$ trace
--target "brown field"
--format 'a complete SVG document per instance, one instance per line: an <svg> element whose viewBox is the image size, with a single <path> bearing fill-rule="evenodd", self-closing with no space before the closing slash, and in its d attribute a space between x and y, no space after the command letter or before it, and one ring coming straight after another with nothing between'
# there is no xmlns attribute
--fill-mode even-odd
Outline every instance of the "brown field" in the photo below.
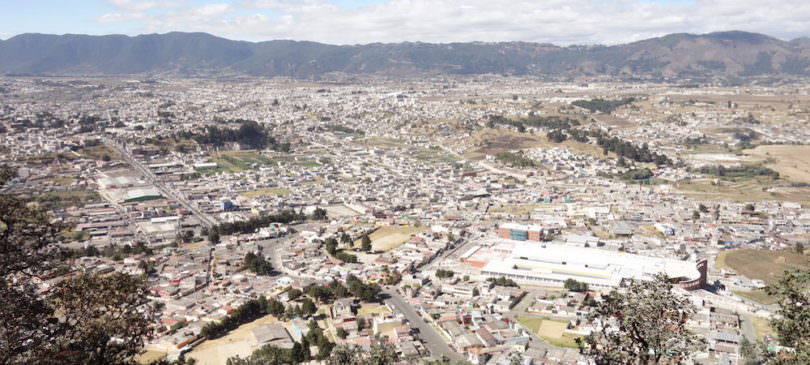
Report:
<svg viewBox="0 0 810 365"><path fill-rule="evenodd" d="M427 231L426 227L393 226L385 226L379 228L369 235L372 242L372 248L376 251L388 251L398 247L409 240L412 234L420 232ZM360 238L354 242L354 247L360 248L362 246Z"/></svg>
<svg viewBox="0 0 810 365"><path fill-rule="evenodd" d="M766 166L780 173L781 177L789 181L810 183L810 158L807 157L810 155L810 146L800 145L762 145L750 150L746 150L752 157L767 160Z"/></svg>
<svg viewBox="0 0 810 365"><path fill-rule="evenodd" d="M228 358L238 355L243 358L247 357L254 351L258 344L251 331L260 325L278 322L275 317L268 315L257 320L243 325L232 331L227 335L221 338L206 341L201 344L188 353L186 357L195 359L197 364L202 365L216 365L225 364Z"/></svg>
<svg viewBox="0 0 810 365"><path fill-rule="evenodd" d="M762 280L769 284L775 282L786 270L797 269L806 269L810 268L810 263L807 256L788 251L777 251L750 249L739 249L737 250L722 251L717 255L715 266L721 269L729 269L733 270L739 274L752 279Z"/></svg>
<svg viewBox="0 0 810 365"><path fill-rule="evenodd" d="M525 133L519 133L514 131L502 129L485 129L478 132L470 138L470 142L477 147L474 147L465 152L464 157L470 159L482 159L487 155L494 155L500 153L518 149L527 149L543 147L549 148L554 147L567 147L573 152L592 155L601 158L605 157L600 147L594 144L582 143L570 140L558 144L548 141L544 135ZM609 157L615 157L615 154L609 153Z"/></svg>
<svg viewBox="0 0 810 365"><path fill-rule="evenodd" d="M773 187L777 184L782 184L777 180L773 180L769 178L753 178L740 181L720 181L718 185L713 185L710 179L693 180L688 182L684 181L676 183L676 188L686 195L698 199L717 201L727 200L745 202L767 200L797 202L804 204L810 203L810 189L804 188L795 188Z"/></svg>

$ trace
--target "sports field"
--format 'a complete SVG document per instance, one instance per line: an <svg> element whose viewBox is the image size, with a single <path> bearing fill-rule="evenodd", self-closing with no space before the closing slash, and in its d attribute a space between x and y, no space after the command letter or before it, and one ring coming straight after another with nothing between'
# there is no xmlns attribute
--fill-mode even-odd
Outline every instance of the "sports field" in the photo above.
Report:
<svg viewBox="0 0 810 365"><path fill-rule="evenodd" d="M579 336L573 334L565 333L567 326L567 322L563 321L544 318L532 317L525 316L523 317L517 317L517 321L537 336L542 338L550 344L559 347L577 348L576 340Z"/></svg>

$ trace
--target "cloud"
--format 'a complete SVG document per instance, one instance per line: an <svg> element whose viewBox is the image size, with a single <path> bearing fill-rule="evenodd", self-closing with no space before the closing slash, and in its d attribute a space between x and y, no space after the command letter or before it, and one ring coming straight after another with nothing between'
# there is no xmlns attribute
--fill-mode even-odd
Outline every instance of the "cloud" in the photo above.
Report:
<svg viewBox="0 0 810 365"><path fill-rule="evenodd" d="M810 23L806 17L810 12L810 3L805 0L679 0L661 1L639 0L509 0L390 0L362 7L344 8L329 0L248 0L201 5L185 2L160 2L125 0L109 0L122 11L103 15L97 20L108 22L131 20L137 16L142 31L203 31L231 38L253 40L284 39L310 40L338 44L413 41L437 42L472 41L526 41L562 44L616 44L679 32L703 33L724 30L742 30L765 33L785 39L810 34Z"/></svg>

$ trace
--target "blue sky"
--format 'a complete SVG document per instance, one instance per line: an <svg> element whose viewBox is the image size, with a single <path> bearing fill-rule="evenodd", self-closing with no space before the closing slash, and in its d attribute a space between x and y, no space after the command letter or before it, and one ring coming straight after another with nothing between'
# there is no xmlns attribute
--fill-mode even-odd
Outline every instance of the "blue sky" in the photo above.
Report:
<svg viewBox="0 0 810 365"><path fill-rule="evenodd" d="M124 34L162 33L172 31L202 31L232 39L256 41L274 39L310 40L338 44L413 41L438 42L469 41L528 41L566 44L623 43L676 32L703 33L724 30L742 30L764 33L784 39L810 35L810 1L803 0L342 0L0 0L0 38L4 39L20 33L33 32L45 33Z"/></svg>

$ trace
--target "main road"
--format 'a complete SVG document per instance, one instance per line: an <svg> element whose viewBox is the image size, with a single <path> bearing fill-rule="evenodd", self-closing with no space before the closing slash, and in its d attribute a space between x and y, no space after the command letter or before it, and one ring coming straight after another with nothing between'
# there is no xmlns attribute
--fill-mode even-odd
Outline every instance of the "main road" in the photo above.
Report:
<svg viewBox="0 0 810 365"><path fill-rule="evenodd" d="M402 313L412 326L418 328L420 333L420 337L433 357L437 358L444 356L453 362L459 362L465 360L462 356L451 349L441 336L436 330L427 323L406 300L393 290L383 290L383 293L389 296L385 303Z"/></svg>
<svg viewBox="0 0 810 365"><path fill-rule="evenodd" d="M120 154L124 160L134 168L159 190L165 196L178 202L195 215L200 221L203 226L210 228L218 223L215 219L209 216L200 210L183 196L172 189L159 180L151 170L132 156L131 152L115 141L103 136L103 142Z"/></svg>

